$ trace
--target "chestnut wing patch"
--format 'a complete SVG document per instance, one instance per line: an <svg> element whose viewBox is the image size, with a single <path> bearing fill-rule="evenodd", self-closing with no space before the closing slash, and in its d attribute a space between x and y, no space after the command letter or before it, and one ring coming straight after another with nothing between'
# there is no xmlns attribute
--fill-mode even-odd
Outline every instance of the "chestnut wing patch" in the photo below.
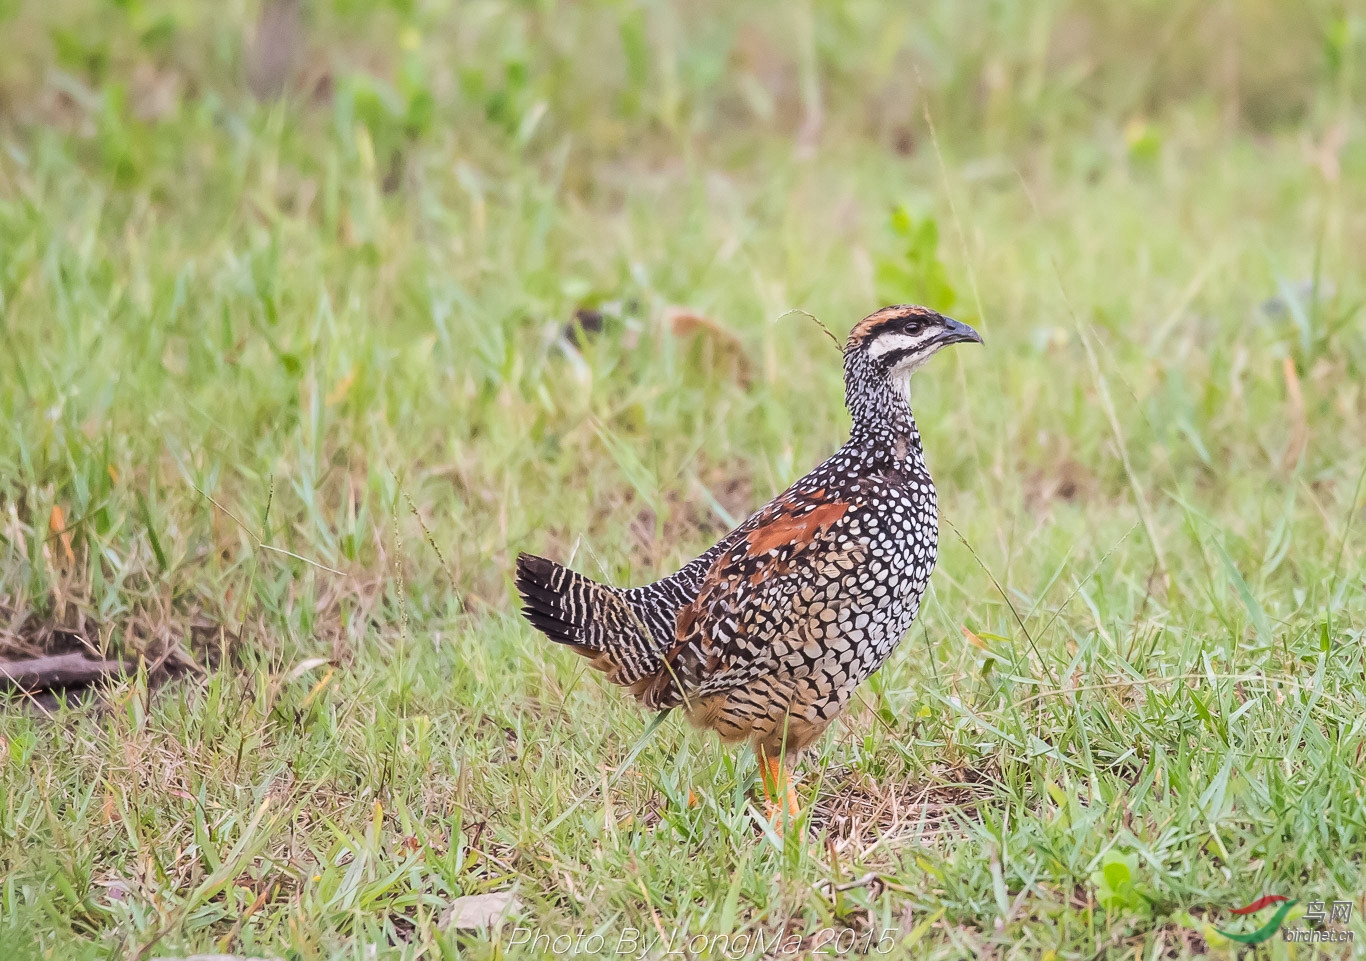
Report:
<svg viewBox="0 0 1366 961"><path fill-rule="evenodd" d="M718 558L704 577L698 597L680 612L676 628L676 643L666 656L667 667L658 679L657 696L661 704L677 698L676 684L691 689L719 673L729 673L764 656L771 641L763 635L784 615L775 605L769 586L798 567L811 565L813 574L861 560L861 550L839 547L828 536L857 504L831 497L824 489L786 493L740 527L730 548ZM671 697L666 689L675 688Z"/></svg>
<svg viewBox="0 0 1366 961"><path fill-rule="evenodd" d="M782 511L750 532L744 540L748 546L747 555L751 558L756 558L778 549L782 552L794 554L804 550L819 536L827 531L845 515L852 504L844 501L826 501L799 513Z"/></svg>

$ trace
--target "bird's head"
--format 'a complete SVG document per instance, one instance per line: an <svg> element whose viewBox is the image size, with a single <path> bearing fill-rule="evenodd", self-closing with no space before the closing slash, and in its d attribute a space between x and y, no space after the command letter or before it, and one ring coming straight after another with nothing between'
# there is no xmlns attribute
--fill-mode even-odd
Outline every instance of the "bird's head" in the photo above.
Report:
<svg viewBox="0 0 1366 961"><path fill-rule="evenodd" d="M911 305L887 306L866 317L853 327L844 350L847 398L852 412L863 394L870 400L886 386L891 386L903 399L909 400L909 377L939 351L950 344L970 342L982 343L982 337L970 326L944 316L926 307Z"/></svg>

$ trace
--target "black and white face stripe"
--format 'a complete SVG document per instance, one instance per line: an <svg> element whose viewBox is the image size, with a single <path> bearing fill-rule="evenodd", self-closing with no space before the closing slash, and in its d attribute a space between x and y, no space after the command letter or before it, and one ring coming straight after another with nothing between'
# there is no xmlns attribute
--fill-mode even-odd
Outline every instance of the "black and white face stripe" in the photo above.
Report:
<svg viewBox="0 0 1366 961"><path fill-rule="evenodd" d="M877 335L868 349L868 355L889 371L908 363L914 363L917 358L927 358L938 348L935 342L943 333L942 329L935 327L926 327L914 333L902 330L888 331Z"/></svg>
<svg viewBox="0 0 1366 961"><path fill-rule="evenodd" d="M982 343L982 338L974 329L963 323L936 314L929 316L917 313L883 322L867 334L866 348L867 356L888 372L895 375L907 375L920 367L941 348L956 343L971 342Z"/></svg>

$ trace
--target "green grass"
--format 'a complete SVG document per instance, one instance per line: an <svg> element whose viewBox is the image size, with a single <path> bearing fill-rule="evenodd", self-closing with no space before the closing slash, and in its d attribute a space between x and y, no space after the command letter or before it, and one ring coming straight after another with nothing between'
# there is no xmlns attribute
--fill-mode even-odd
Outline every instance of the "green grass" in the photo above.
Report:
<svg viewBox="0 0 1366 961"><path fill-rule="evenodd" d="M616 3L312 3L298 73L283 102L258 104L243 89L256 8L238 2L0 3L0 535L0 654L97 647L145 666L98 698L46 713L15 698L0 708L0 957L150 957L216 950L293 959L541 956L502 933L440 931L442 911L460 895L516 890L519 925L551 935L739 936L812 950L827 931L926 957L1154 958L1233 953L1206 926L1253 928L1227 911L1264 893L1356 902L1349 929L1365 940L1366 336L1360 254L1366 247L1365 11L1351 4L1060 2L1040 5ZM779 841L756 826L754 760L669 718L622 772L650 719L519 619L510 593L514 552L534 549L621 584L669 573L843 441L839 356L803 309L840 334L866 312L898 300L923 300L979 327L988 345L945 354L917 377L914 402L944 513L941 559L918 624L800 769L812 823ZM581 308L603 312L603 332L570 342L560 332ZM706 318L701 334L680 334L675 307Z"/></svg>

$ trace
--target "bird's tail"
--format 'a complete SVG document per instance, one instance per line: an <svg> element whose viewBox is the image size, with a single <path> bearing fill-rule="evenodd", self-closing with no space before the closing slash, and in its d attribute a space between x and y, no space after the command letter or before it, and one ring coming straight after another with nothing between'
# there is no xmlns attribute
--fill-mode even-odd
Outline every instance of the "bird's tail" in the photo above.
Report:
<svg viewBox="0 0 1366 961"><path fill-rule="evenodd" d="M515 583L524 604L523 612L532 625L551 640L568 646L590 659L593 667L606 673L609 680L636 690L658 669L659 655L646 627L621 591L594 581L545 558L523 553L517 557Z"/></svg>

